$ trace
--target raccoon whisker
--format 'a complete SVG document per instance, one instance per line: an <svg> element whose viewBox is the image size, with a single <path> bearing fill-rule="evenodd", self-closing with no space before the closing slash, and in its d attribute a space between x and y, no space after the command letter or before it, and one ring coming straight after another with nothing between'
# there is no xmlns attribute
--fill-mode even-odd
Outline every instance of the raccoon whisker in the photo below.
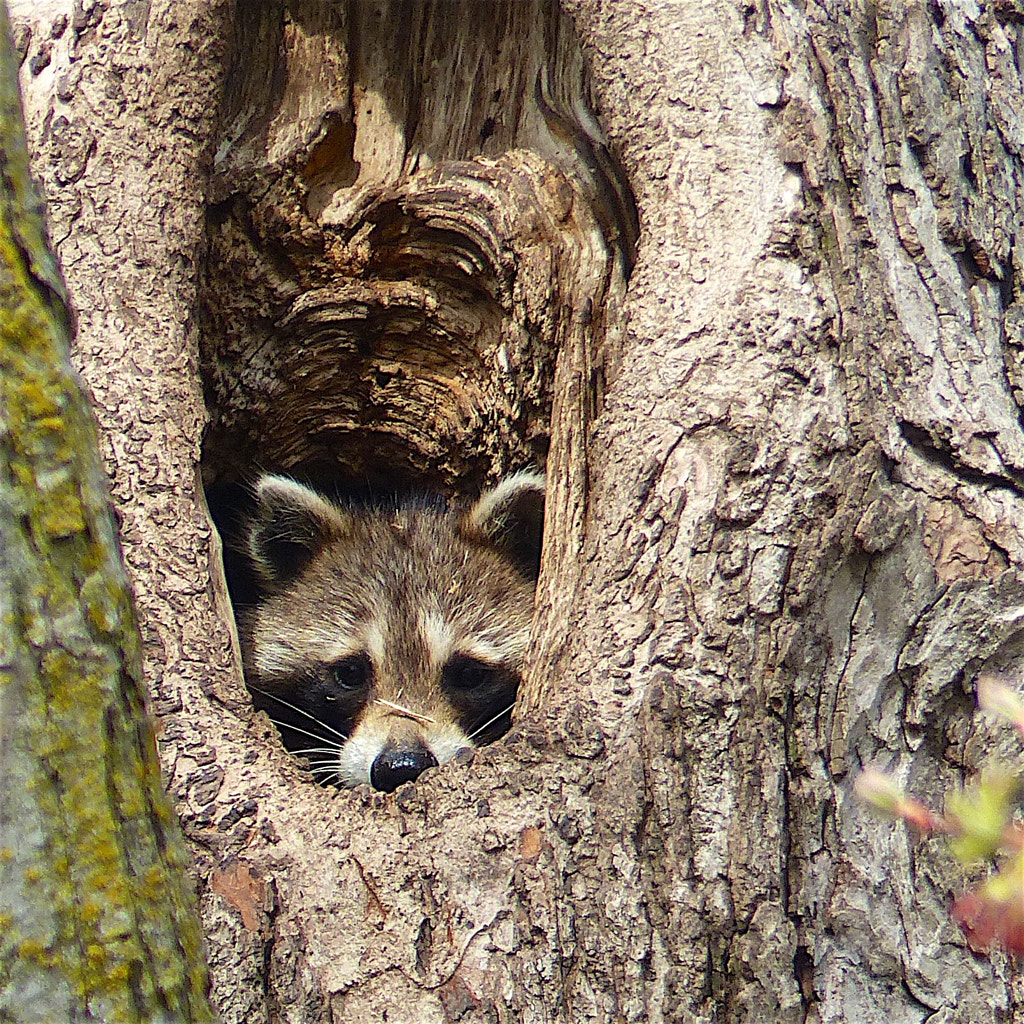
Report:
<svg viewBox="0 0 1024 1024"><path fill-rule="evenodd" d="M466 737L471 740L480 734L495 722L513 710L515 706L515 701L513 703L480 726L475 729Z"/></svg>
<svg viewBox="0 0 1024 1024"><path fill-rule="evenodd" d="M320 785L325 785L332 784L336 786L341 786L340 774L336 771L335 772L327 773L321 778L317 780Z"/></svg>
<svg viewBox="0 0 1024 1024"><path fill-rule="evenodd" d="M320 776L315 776L314 781L317 785L325 788L332 785L337 786L338 784L337 780L338 778L337 773L331 773Z"/></svg>
<svg viewBox="0 0 1024 1024"><path fill-rule="evenodd" d="M292 731L322 742L326 741L330 742L330 739L294 725L294 724L273 718L268 716L273 724L280 729L284 729ZM347 737L339 733L342 741L347 741ZM325 725L324 728L332 732L336 731ZM317 720L314 719L315 724L324 725Z"/></svg>
<svg viewBox="0 0 1024 1024"><path fill-rule="evenodd" d="M290 752L297 756L307 756L320 754L331 755L335 755L342 749L338 745L330 747L317 747L294 750Z"/></svg>
<svg viewBox="0 0 1024 1024"><path fill-rule="evenodd" d="M334 729L318 719L313 715L301 708L268 691L255 687L250 686L250 689L263 695L269 697L284 706L296 712L337 736L345 742L349 737ZM280 724L275 719L275 724ZM292 725L291 728L297 728Z"/></svg>
<svg viewBox="0 0 1024 1024"><path fill-rule="evenodd" d="M375 698L375 703L385 706L405 716L424 723L432 724L436 724L436 719L415 712L403 706L382 698Z"/></svg>

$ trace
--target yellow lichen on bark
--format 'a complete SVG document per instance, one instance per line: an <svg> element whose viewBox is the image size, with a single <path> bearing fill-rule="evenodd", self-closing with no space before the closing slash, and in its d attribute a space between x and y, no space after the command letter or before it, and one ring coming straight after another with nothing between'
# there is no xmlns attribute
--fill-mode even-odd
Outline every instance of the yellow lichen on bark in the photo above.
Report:
<svg viewBox="0 0 1024 1024"><path fill-rule="evenodd" d="M70 328L58 271L47 246L39 201L29 176L14 63L5 12L0 8L0 378L0 754L0 1019L14 1021L97 1019L128 1021L198 1021L211 1019L200 931L186 874L187 856L160 775L153 734L144 707L137 628L98 458L93 417L68 359Z"/></svg>

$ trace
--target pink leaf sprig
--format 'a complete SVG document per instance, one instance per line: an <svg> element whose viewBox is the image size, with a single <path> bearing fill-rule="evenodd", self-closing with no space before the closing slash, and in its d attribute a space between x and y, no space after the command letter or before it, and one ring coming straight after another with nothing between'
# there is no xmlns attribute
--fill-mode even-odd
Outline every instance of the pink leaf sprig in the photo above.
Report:
<svg viewBox="0 0 1024 1024"><path fill-rule="evenodd" d="M1022 779L1003 772L986 773L974 785L947 796L945 814L937 814L909 795L894 779L880 771L867 768L855 782L855 793L871 806L914 827L921 834L946 834L953 854L965 865L983 862L997 865L993 873L982 883L955 899L950 915L964 933L969 946L976 951L988 951L995 944L1024 957L1024 829L1015 817L1016 801ZM1010 723L1024 740L1024 698L1013 688L991 674L978 680L979 709Z"/></svg>
<svg viewBox="0 0 1024 1024"><path fill-rule="evenodd" d="M968 891L955 900L951 916L964 932L968 943L972 949L983 952L995 945L1000 945L1016 955L1024 954L1024 857L1018 852L992 876L976 889Z"/></svg>
<svg viewBox="0 0 1024 1024"><path fill-rule="evenodd" d="M922 833L948 832L950 828L946 820L912 797L891 777L876 769L865 769L855 782L855 792L861 799L880 812L904 821Z"/></svg>
<svg viewBox="0 0 1024 1024"><path fill-rule="evenodd" d="M979 677L977 688L977 697L979 708L984 711L1008 722L1014 726L1024 739L1024 699L1016 690L993 675Z"/></svg>

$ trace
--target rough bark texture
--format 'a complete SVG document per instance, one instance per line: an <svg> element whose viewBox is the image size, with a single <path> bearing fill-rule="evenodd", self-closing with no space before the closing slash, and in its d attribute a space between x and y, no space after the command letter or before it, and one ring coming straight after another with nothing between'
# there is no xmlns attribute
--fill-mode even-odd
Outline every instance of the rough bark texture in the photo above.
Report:
<svg viewBox="0 0 1024 1024"><path fill-rule="evenodd" d="M41 204L30 170L6 9L0 4L0 575L0 926L0 1018L8 1022L138 1021L182 1023L212 1020L199 923L187 874L188 856L161 779L151 722L145 714L138 630L96 445L96 428L85 395L69 361L70 325L62 281L46 238Z"/></svg>
<svg viewBox="0 0 1024 1024"><path fill-rule="evenodd" d="M221 1010L226 1021L498 1020L1003 1021L1023 1017L1010 963L971 955L946 915L950 893L962 882L942 851L868 817L849 797L857 768L880 763L934 800L1001 748L969 716L979 671L1018 671L1024 601L1021 258L1021 13L1013 3L748 4L567 0L560 15L546 4L242 4L97 2L40 11L22 35L36 151L81 328L79 358L95 392L143 618L168 773L197 856ZM392 797L314 787L249 709L238 674L215 544L197 482L230 483L261 467L462 487L546 454L551 491L533 664L517 732L466 767L440 771Z"/></svg>
<svg viewBox="0 0 1024 1024"><path fill-rule="evenodd" d="M389 484L411 482L474 489L486 475L546 457L556 354L603 335L605 318L616 315L637 232L632 201L589 107L582 57L572 24L548 2L501 3L267 4L237 11L207 213L208 249L202 289L201 355L212 419L203 454L207 485L235 480L254 466Z"/></svg>

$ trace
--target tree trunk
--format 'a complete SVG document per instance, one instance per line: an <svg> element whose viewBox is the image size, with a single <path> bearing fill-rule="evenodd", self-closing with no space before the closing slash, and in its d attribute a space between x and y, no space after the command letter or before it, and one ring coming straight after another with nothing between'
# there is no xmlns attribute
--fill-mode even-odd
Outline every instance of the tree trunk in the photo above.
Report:
<svg viewBox="0 0 1024 1024"><path fill-rule="evenodd" d="M0 3L0 312L0 408L3 418L0 512L0 788L0 1018L13 1022L94 1021L198 1022L212 1020L200 927L187 877L188 856L161 779L151 722L145 713L138 631L96 446L95 422L69 359L70 331L63 283L46 239L42 208L31 176L6 9Z"/></svg>
<svg viewBox="0 0 1024 1024"><path fill-rule="evenodd" d="M976 730L970 711L979 672L1015 674L1024 637L1021 259L1020 12L1010 3L701 4L574 1L241 4L96 2L28 11L20 33L35 155L81 328L77 355L95 396L140 606L166 770L196 857L219 1005L225 1021L500 1020L1000 1021L1022 1017L1011 962L968 952L947 911L961 878L943 850L869 817L850 797L859 767L882 765L931 799L1014 746L1008 735ZM515 731L506 740L392 795L318 789L251 709L240 676L218 546L199 484L216 504L260 468L464 490L533 460L547 460L549 503L533 657Z"/></svg>

